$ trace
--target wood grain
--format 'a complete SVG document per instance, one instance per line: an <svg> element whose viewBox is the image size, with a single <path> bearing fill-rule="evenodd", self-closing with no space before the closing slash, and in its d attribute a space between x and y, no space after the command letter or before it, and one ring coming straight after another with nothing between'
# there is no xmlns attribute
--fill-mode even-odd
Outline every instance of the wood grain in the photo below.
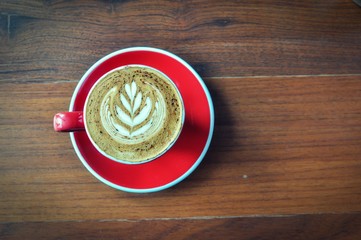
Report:
<svg viewBox="0 0 361 240"><path fill-rule="evenodd" d="M0 239L262 239L359 239L361 224L361 9L350 0L312 1L193 0L189 1L46 1L2 0L0 4ZM213 97L216 116L215 134L210 149L202 163L194 173L181 183L165 191L151 194L129 194L107 187L92 176L76 157L68 135L55 133L52 128L52 118L56 112L68 109L70 98L78 80L93 63L108 53L130 46L149 46L161 48L177 54L191 64L204 79Z"/></svg>
<svg viewBox="0 0 361 240"><path fill-rule="evenodd" d="M246 240L257 239L268 240L279 239L310 240L317 239L340 240L347 240L358 239L361 234L361 218L359 214L342 214L338 215L328 214L323 215L309 215L274 217L245 217L227 218L195 219L153 219L134 221L76 222L20 223L10 223L0 225L0 234L3 240L20 239L48 239L46 240L74 239L95 239L152 239L156 240L169 239L242 239Z"/></svg>
<svg viewBox="0 0 361 240"><path fill-rule="evenodd" d="M235 216L249 214L273 214L336 213L361 211L361 147L361 78L357 76L343 77L294 77L205 79L214 99L216 118L215 136L209 152L200 168L188 179L172 189L155 194L135 195L113 190L99 182L83 167L73 151L68 135L53 132L51 120L54 112L67 109L71 93L77 83L54 83L0 84L1 128L0 150L1 154L0 168L1 174L0 220L5 222L32 221L160 218L173 218L199 216Z"/></svg>
<svg viewBox="0 0 361 240"><path fill-rule="evenodd" d="M337 74L359 74L361 70L361 13L357 5L348 0L315 2L310 0L297 2L283 1L197 1L115 1L1 1L0 6L1 17L0 32L1 42L5 43L0 46L0 63L1 81L55 81L78 80L88 67L101 57L113 51L131 46L150 46L163 48L175 53L191 63L202 76L216 77L229 76L247 76Z"/></svg>

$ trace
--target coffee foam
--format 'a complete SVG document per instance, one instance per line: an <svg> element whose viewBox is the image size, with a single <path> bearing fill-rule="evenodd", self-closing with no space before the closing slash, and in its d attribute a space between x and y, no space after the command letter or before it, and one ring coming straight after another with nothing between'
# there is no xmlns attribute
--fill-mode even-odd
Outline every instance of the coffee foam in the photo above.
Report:
<svg viewBox="0 0 361 240"><path fill-rule="evenodd" d="M182 101L176 88L165 76L152 68L132 66L113 71L108 74L99 81L89 95L87 101L85 111L85 116L86 128L94 144L110 158L133 163L141 162L150 160L164 152L177 137L182 126L182 121L184 117Z"/></svg>

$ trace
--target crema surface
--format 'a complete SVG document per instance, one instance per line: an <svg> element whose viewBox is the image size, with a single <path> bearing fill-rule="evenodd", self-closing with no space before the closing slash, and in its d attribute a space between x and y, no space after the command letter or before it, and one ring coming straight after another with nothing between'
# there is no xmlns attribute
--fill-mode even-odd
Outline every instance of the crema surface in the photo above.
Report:
<svg viewBox="0 0 361 240"><path fill-rule="evenodd" d="M86 127L91 139L98 149L102 151L111 158L125 162L136 163L150 160L162 154L174 141L177 137L182 127L182 121L184 113L182 101L177 90L172 82L165 76L159 72L150 68L130 66L111 72L99 80L89 95L85 109L85 121Z"/></svg>

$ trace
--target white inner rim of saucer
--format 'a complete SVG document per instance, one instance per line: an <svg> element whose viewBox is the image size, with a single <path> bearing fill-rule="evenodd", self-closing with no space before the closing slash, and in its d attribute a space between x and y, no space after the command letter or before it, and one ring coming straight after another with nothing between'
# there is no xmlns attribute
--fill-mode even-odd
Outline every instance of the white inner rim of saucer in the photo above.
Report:
<svg viewBox="0 0 361 240"><path fill-rule="evenodd" d="M214 109L212 100L209 92L204 82L198 74L189 64L179 57L167 51L160 49L149 47L132 47L130 48L122 49L109 54L105 56L99 60L88 69L79 82L76 87L72 96L69 108L69 111L73 111L75 101L77 97L79 91L81 87L91 72L104 62L109 59L117 55L122 54L128 52L145 51L156 52L170 57L181 63L183 65L194 75L200 84L206 96L209 105L210 117L210 126L207 140L200 155L193 165L182 175L176 179L164 185L158 187L141 189L124 187L113 183L105 179L101 176L91 167L89 165L81 153L76 143L75 137L73 132L70 132L70 138L75 151L78 157L89 172L93 174L98 180L113 188L127 192L138 193L144 193L155 192L163 190L173 186L185 179L188 176L196 169L203 159L209 148L213 134L214 128Z"/></svg>

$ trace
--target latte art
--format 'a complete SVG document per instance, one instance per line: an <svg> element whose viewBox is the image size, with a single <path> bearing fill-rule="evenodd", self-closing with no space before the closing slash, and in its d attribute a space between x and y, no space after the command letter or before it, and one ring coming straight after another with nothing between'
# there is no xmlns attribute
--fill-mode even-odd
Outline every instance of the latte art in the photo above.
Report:
<svg viewBox="0 0 361 240"><path fill-rule="evenodd" d="M163 74L153 69L142 66L130 66L118 69L107 74L98 81L92 89L88 96L85 107L85 126L92 142L97 149L113 160L129 163L137 163L149 161L159 156L167 150L174 142L178 136L182 127L184 116L184 112L182 100L179 93L174 84Z"/></svg>
<svg viewBox="0 0 361 240"><path fill-rule="evenodd" d="M134 81L129 84L125 84L124 89L118 89L114 87L106 94L101 106L100 111L101 121L105 130L118 142L121 143L135 144L145 140L155 134L162 126L162 121L165 117L166 111L165 103L163 97L156 88L150 85L151 91L144 93L138 88L136 83ZM149 96L152 92L154 96ZM119 98L119 102L114 99Z"/></svg>

